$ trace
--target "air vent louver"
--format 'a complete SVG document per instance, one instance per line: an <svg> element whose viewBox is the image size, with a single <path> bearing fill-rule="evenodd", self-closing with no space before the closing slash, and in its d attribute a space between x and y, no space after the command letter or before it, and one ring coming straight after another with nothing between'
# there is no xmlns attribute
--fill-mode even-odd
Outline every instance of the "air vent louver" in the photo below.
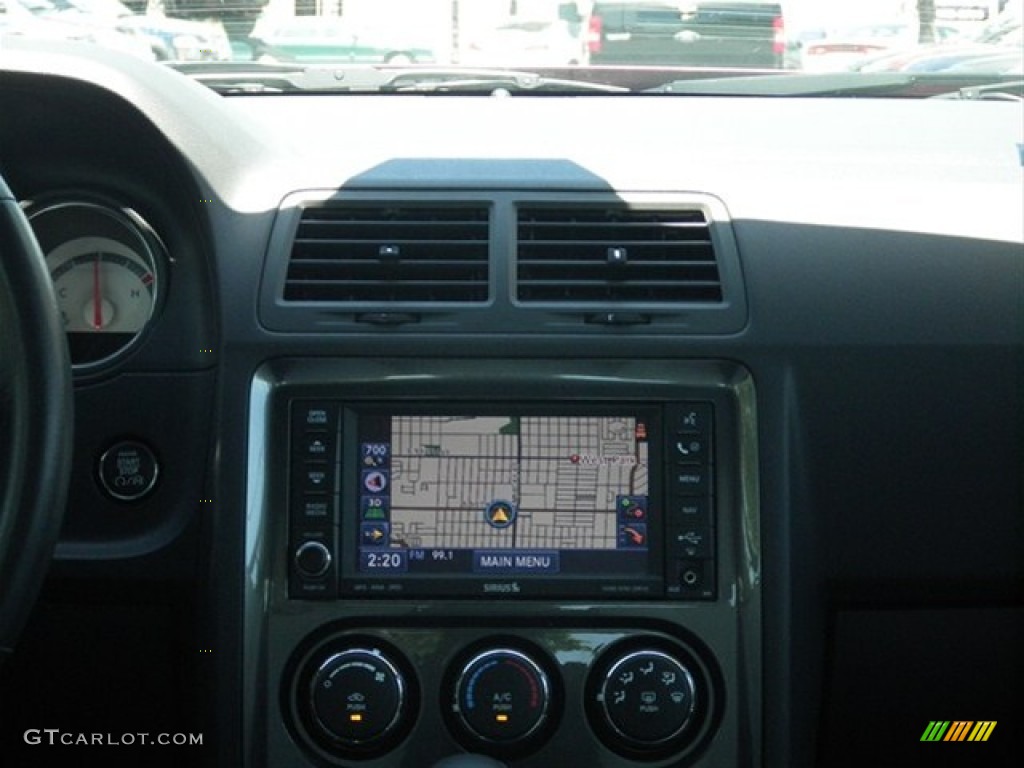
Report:
<svg viewBox="0 0 1024 768"><path fill-rule="evenodd" d="M304 209L292 247L284 292L284 301L344 303L424 303L447 302L464 303L485 302L488 298L489 208L483 205L427 206L393 204L309 207Z"/></svg>
<svg viewBox="0 0 1024 768"><path fill-rule="evenodd" d="M620 207L536 207L521 207L518 214L517 297L521 302L658 303L721 303L722 285L707 218L702 210L649 210Z"/></svg>

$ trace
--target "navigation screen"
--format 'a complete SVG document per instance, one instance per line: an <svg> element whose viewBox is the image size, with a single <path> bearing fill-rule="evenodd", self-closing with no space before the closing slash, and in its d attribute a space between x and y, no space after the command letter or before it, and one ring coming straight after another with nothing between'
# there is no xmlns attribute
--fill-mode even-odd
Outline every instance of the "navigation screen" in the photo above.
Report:
<svg viewBox="0 0 1024 768"><path fill-rule="evenodd" d="M647 419L636 415L406 415L362 412L359 427L358 570L366 575L463 575L484 577L610 574L640 576L648 572L649 439Z"/></svg>

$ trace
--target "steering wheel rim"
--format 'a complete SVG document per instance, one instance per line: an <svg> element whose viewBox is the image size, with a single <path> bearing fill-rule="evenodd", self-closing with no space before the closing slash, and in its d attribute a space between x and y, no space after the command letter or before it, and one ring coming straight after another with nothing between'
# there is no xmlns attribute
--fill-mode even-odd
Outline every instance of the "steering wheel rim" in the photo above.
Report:
<svg viewBox="0 0 1024 768"><path fill-rule="evenodd" d="M23 212L0 175L0 665L11 652L40 589L60 531L70 472L72 445L72 390L70 362L53 288L44 259Z"/></svg>

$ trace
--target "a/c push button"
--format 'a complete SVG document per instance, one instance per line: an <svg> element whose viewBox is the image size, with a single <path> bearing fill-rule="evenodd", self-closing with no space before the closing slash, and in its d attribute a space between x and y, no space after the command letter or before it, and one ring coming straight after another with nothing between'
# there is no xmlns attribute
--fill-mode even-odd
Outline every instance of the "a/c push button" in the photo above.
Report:
<svg viewBox="0 0 1024 768"><path fill-rule="evenodd" d="M508 648L495 648L479 654L464 666L457 682L453 710L462 724L477 741L498 745L511 745L522 742L542 728L547 718L550 701L550 684L547 676L538 664L526 654Z"/></svg>

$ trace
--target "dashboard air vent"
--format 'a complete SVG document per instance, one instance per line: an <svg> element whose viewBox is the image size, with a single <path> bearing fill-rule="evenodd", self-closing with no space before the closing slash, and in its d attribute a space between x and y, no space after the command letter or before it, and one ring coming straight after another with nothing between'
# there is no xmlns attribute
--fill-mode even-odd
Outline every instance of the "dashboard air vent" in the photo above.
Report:
<svg viewBox="0 0 1024 768"><path fill-rule="evenodd" d="M636 209L623 206L569 207L528 206L519 208L517 231L517 297L520 302L667 303L715 304L723 301L722 283L707 217L702 209Z"/></svg>
<svg viewBox="0 0 1024 768"><path fill-rule="evenodd" d="M307 207L303 211L291 250L284 291L285 302L373 303L430 303L439 302L476 303L488 300L489 206L468 204L451 206L354 204Z"/></svg>

